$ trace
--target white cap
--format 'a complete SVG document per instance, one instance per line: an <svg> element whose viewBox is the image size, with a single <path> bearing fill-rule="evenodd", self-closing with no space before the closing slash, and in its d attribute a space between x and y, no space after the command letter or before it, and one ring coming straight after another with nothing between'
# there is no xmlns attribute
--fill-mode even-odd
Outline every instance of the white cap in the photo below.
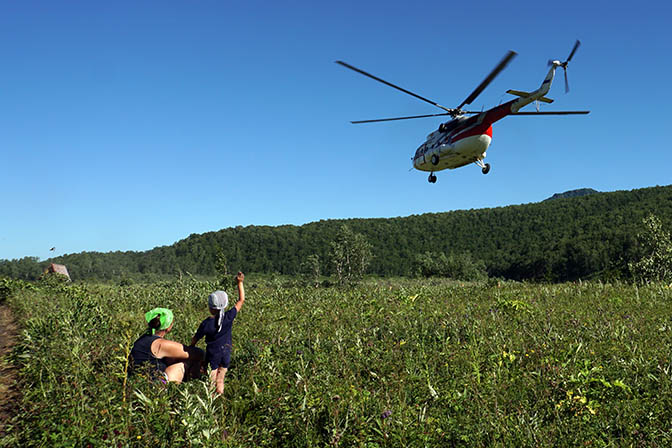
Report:
<svg viewBox="0 0 672 448"><path fill-rule="evenodd" d="M217 290L209 295L208 300L208 304L210 308L220 310L225 309L228 305L228 296L225 291Z"/></svg>

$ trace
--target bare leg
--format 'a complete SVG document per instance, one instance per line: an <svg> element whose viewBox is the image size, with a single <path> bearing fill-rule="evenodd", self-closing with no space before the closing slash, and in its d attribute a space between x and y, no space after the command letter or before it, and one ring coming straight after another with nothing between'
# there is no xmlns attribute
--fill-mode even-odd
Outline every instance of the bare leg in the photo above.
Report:
<svg viewBox="0 0 672 448"><path fill-rule="evenodd" d="M185 362L180 362L169 365L167 368L166 366L165 372L168 378L168 381L173 382L180 384L184 378L186 369Z"/></svg>
<svg viewBox="0 0 672 448"><path fill-rule="evenodd" d="M224 379L228 369L223 367L218 368L210 372L210 377L211 381L215 384L217 393L222 395L224 388Z"/></svg>
<svg viewBox="0 0 672 448"><path fill-rule="evenodd" d="M165 358L164 360L168 366L165 371L170 381L174 381L178 383L192 379L196 379L200 377L200 374L202 362L205 356L205 352L199 348L190 346L186 348L189 354L188 360L172 358Z"/></svg>

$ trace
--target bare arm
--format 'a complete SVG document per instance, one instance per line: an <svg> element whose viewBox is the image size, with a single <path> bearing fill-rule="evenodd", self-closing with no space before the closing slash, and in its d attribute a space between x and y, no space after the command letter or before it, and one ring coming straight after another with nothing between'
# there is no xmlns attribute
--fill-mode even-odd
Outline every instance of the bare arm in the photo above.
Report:
<svg viewBox="0 0 672 448"><path fill-rule="evenodd" d="M159 359L168 358L176 359L180 360L197 358L201 356L200 351L193 347L189 347L177 342L161 338L154 341L151 346L151 350L154 356Z"/></svg>
<svg viewBox="0 0 672 448"><path fill-rule="evenodd" d="M245 301L244 282L244 275L242 272L238 272L238 274L236 278L239 296L239 298L235 305L237 312L240 312Z"/></svg>

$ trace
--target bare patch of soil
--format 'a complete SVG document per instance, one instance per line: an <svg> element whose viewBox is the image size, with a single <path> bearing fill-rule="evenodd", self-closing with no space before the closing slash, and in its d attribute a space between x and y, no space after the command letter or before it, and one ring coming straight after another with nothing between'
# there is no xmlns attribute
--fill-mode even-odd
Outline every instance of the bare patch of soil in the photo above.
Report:
<svg viewBox="0 0 672 448"><path fill-rule="evenodd" d="M12 316L11 310L5 305L0 304L0 439L5 433L5 426L7 421L11 416L16 407L19 394L16 388L16 369L10 361L8 355L15 343L18 331L17 327Z"/></svg>

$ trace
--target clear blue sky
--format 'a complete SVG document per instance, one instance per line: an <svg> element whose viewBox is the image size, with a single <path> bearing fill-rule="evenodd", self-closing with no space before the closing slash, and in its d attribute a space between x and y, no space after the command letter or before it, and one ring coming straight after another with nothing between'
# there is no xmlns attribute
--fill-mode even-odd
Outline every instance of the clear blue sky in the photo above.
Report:
<svg viewBox="0 0 672 448"><path fill-rule="evenodd" d="M585 187L609 191L671 184L672 156L667 136L672 126L671 104L672 6L668 1L458 2L168 1L24 1L0 1L0 259L53 256L84 251L146 250L201 233L233 226L299 224L323 219L361 217L389 217L536 202L562 191ZM591 115L570 117L509 117L496 124L487 158L493 170L485 177L475 165L439 172L437 184L428 184L426 172L409 171L411 154L440 123L440 118L364 125L350 125L349 120L441 112L435 108L333 63L341 59L449 107L456 107L511 48L519 54L471 107L488 108L508 99L506 89L533 90L543 81L548 58L565 59L577 37L583 43L569 67L570 93L565 96L561 71L549 95L557 101L542 110L591 109Z"/></svg>

